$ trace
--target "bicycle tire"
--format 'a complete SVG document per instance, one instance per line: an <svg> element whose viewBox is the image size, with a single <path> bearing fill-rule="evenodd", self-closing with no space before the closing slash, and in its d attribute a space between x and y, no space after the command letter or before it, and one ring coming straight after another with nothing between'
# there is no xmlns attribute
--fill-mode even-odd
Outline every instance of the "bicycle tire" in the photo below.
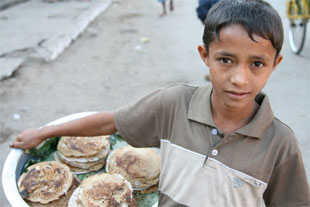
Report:
<svg viewBox="0 0 310 207"><path fill-rule="evenodd" d="M301 19L294 19L296 20L291 20L291 22L289 30L289 41L291 49L296 55L300 54L304 46L306 38L307 26L307 20Z"/></svg>

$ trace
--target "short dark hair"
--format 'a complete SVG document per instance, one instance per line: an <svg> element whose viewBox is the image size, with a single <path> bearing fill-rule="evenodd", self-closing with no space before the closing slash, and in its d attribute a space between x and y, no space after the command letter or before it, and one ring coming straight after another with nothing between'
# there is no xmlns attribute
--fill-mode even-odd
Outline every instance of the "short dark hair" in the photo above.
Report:
<svg viewBox="0 0 310 207"><path fill-rule="evenodd" d="M262 0L221 0L213 6L210 10L205 20L204 25L205 25L203 37L203 42L205 46L207 51L210 43L216 38L220 38L219 36L220 30L224 27L228 25L235 24L239 24L243 26L248 33L249 37L254 41L253 34L258 35L266 39L270 40L273 46L276 50L276 57L278 56L281 50L283 42L283 28L281 19L277 11L268 3Z"/></svg>

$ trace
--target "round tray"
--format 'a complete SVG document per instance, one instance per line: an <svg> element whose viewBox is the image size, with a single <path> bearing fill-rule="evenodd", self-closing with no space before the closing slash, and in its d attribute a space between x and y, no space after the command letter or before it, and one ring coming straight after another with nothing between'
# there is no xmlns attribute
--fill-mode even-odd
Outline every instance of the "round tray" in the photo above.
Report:
<svg viewBox="0 0 310 207"><path fill-rule="evenodd" d="M2 175L2 182L4 193L10 205L14 207L29 207L29 205L23 200L18 191L17 184L18 179L22 173L23 167L28 160L30 156L26 154L20 149L12 149L8 155L4 164ZM80 118L91 115L98 112L80 112L82 113L73 114L56 120L47 124L47 126L51 125L55 125L63 123ZM156 203L151 207L156 207L159 205Z"/></svg>

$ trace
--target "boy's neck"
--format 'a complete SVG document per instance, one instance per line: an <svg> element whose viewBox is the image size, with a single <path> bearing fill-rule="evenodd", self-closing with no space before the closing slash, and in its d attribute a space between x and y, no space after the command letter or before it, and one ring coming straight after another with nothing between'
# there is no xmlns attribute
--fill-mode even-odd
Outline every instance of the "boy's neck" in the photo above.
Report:
<svg viewBox="0 0 310 207"><path fill-rule="evenodd" d="M226 134L233 133L239 129L243 127L249 123L255 115L258 110L259 107L258 103L256 103L253 99L253 103L242 109L232 109L224 106L219 103L215 103L212 98L211 101L211 105L212 115L215 125L222 131Z"/></svg>

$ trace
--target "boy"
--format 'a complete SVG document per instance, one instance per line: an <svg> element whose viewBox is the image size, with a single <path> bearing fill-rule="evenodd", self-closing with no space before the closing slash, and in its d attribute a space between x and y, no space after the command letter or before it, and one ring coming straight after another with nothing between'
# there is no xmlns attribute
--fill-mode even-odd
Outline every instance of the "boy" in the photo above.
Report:
<svg viewBox="0 0 310 207"><path fill-rule="evenodd" d="M67 135L72 136L92 136L119 132L128 143L137 147L161 147L161 171L159 187L160 195L159 206L186 206L199 207L203 206L226 207L291 206L310 207L309 189L301 155L295 136L289 128L273 116L268 99L261 91L273 71L282 60L280 53L283 40L283 32L281 20L276 11L267 3L261 0L222 0L211 9L208 14L203 37L204 45L199 45L198 50L203 61L210 69L211 85L200 87L181 85L172 86L153 92L137 102L114 112L100 112L94 115L60 125L28 130L20 134L11 146L25 149L34 147L48 137Z"/></svg>
<svg viewBox="0 0 310 207"><path fill-rule="evenodd" d="M197 16L201 21L203 24L206 17L208 12L214 4L215 4L220 0L199 0L199 4L197 8L196 7Z"/></svg>
<svg viewBox="0 0 310 207"><path fill-rule="evenodd" d="M159 16L161 17L165 16L167 14L166 7L166 0L159 0L159 1L162 5L163 9L163 13ZM173 11L174 9L174 5L173 0L170 0L169 7L170 11Z"/></svg>

